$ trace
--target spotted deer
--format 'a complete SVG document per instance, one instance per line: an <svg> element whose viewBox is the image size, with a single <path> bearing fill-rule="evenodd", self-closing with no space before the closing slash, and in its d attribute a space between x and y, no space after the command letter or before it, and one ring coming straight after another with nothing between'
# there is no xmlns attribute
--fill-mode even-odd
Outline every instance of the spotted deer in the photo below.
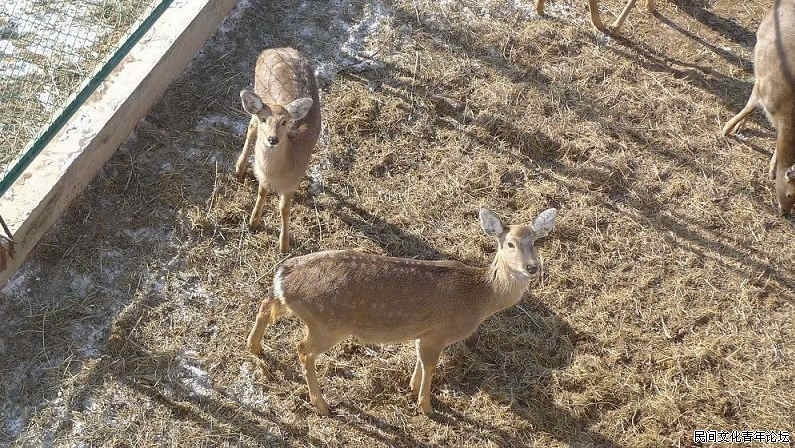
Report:
<svg viewBox="0 0 795 448"><path fill-rule="evenodd" d="M472 267L456 261L427 261L379 256L353 251L323 251L288 259L278 267L273 280L272 296L263 300L247 341L248 349L257 356L263 352L261 342L266 328L284 314L293 313L305 323L305 338L298 344L298 353L308 387L310 400L321 415L329 415L329 410L316 378L315 359L345 338L351 336L365 343L391 343L415 340L417 359L409 385L423 414L432 412L430 394L431 382L438 359L444 347L468 337L488 317L519 302L531 279L539 273L540 265L535 246L536 240L547 235L555 225L556 209L548 209L539 214L531 225L504 225L495 213L482 208L479 213L480 225L485 232L497 240L497 252L490 266L485 268Z"/></svg>
<svg viewBox="0 0 795 448"><path fill-rule="evenodd" d="M754 51L754 63L755 83L746 105L739 113L726 123L722 131L725 136L738 131L746 117L761 105L768 118L777 131L776 147L770 161L768 172L770 178L776 182L776 193L781 215L789 215L795 201L795 0L776 0L774 5L762 21L757 32L757 41Z"/></svg>
<svg viewBox="0 0 795 448"><path fill-rule="evenodd" d="M594 28L601 32L607 32L607 29L601 19L598 7L598 0L589 0L590 19ZM610 27L611 30L617 32L622 26L629 13L634 6L637 0L629 0L620 14ZM546 0L536 0L536 10L539 15L544 15L544 11ZM656 0L646 0L646 9L652 13L656 12Z"/></svg>
<svg viewBox="0 0 795 448"><path fill-rule="evenodd" d="M321 123L318 89L311 63L293 48L278 48L264 50L256 61L254 90L244 89L240 92L243 109L251 116L243 149L236 163L236 176L242 180L246 173L249 155L254 151L253 171L259 184L257 198L249 220L249 227L254 228L261 219L267 193L270 189L280 196L279 208L281 221L279 248L281 252L289 251L289 213L293 195L306 171L312 152L320 133Z"/></svg>

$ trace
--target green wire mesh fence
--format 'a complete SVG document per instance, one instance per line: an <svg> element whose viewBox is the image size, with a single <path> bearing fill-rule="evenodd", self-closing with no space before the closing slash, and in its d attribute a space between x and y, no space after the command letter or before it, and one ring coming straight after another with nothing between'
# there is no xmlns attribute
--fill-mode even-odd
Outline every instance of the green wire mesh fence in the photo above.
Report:
<svg viewBox="0 0 795 448"><path fill-rule="evenodd" d="M0 0L0 173L5 172L11 162L18 158L31 144L34 139L44 133L66 104L109 57L122 45L125 38L153 9L160 0Z"/></svg>

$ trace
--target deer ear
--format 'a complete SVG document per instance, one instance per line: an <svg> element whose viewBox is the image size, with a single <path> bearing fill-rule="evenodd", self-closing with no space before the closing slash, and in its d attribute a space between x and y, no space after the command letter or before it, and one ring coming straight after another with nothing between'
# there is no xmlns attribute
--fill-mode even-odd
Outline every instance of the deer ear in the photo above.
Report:
<svg viewBox="0 0 795 448"><path fill-rule="evenodd" d="M542 238L548 235L554 227L557 210L554 208L549 208L538 215L534 220L532 225L536 238Z"/></svg>
<svg viewBox="0 0 795 448"><path fill-rule="evenodd" d="M795 164L791 165L786 171L784 176L785 176L786 181L790 183L795 183Z"/></svg>
<svg viewBox="0 0 795 448"><path fill-rule="evenodd" d="M313 104L313 99L306 97L297 99L288 104L285 108L288 112L293 120L301 120L307 115Z"/></svg>
<svg viewBox="0 0 795 448"><path fill-rule="evenodd" d="M479 218L481 227L485 233L491 236L498 237L504 233L505 229L500 219L493 211L483 208L479 209Z"/></svg>
<svg viewBox="0 0 795 448"><path fill-rule="evenodd" d="M244 89L240 91L240 96L243 108L248 114L256 115L266 107L258 95L252 91L248 89Z"/></svg>

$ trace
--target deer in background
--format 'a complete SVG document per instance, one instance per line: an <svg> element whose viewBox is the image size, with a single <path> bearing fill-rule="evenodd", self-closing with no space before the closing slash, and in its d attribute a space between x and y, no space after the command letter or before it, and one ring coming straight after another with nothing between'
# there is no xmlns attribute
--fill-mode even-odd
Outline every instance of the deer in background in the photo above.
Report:
<svg viewBox="0 0 795 448"><path fill-rule="evenodd" d="M723 127L723 135L737 132L747 116L760 106L764 109L768 118L777 131L776 147L770 161L768 173L770 178L776 181L776 193L781 215L789 215L795 201L795 0L776 0L775 5L762 21L757 32L757 41L754 51L754 61L755 83L746 106Z"/></svg>
<svg viewBox="0 0 795 448"><path fill-rule="evenodd" d="M270 189L280 196L279 208L281 221L279 248L281 252L289 251L289 213L293 195L306 171L313 150L320 132L321 122L318 90L312 65L293 48L279 48L262 51L256 62L254 90L244 89L240 93L243 108L251 117L243 149L236 163L236 176L241 180L245 175L249 156L253 150L255 155L253 169L259 184L257 198L249 222L249 227L254 228L261 219L267 193Z"/></svg>
<svg viewBox="0 0 795 448"><path fill-rule="evenodd" d="M495 213L481 208L479 215L481 228L497 241L497 253L488 268L471 267L456 261L427 261L379 256L353 251L323 251L288 259L277 269L273 281L272 296L263 300L247 341L248 349L257 356L262 353L261 341L266 328L286 312L296 314L305 324L306 336L298 346L299 359L303 367L311 401L321 415L329 415L329 410L316 378L315 359L346 337L352 336L365 343L391 343L415 340L417 359L409 385L423 414L432 412L430 394L431 382L440 354L445 347L469 336L488 317L519 302L531 279L539 273L540 265L535 246L536 240L546 236L555 225L556 209L548 209L538 215L531 225L504 225Z"/></svg>
<svg viewBox="0 0 795 448"><path fill-rule="evenodd" d="M593 26L600 32L608 32L600 17L597 0L589 0L590 19ZM636 0L629 0L620 14L610 27L611 30L617 32L622 26L631 9L635 6ZM544 8L546 0L536 0L536 10L539 15L544 15ZM656 0L646 0L646 9L652 13L656 12Z"/></svg>

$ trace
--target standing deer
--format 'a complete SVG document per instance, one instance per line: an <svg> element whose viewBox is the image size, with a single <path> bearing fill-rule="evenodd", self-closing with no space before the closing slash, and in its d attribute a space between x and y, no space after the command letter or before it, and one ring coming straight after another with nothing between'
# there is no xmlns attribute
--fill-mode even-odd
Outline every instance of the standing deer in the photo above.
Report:
<svg viewBox="0 0 795 448"><path fill-rule="evenodd" d="M601 32L605 32L608 30L603 23L599 14L598 4L598 0L589 0L590 20L595 29ZM613 31L617 32L623 24L631 9L635 6L636 0L629 0L619 16L616 19L610 27ZM539 15L544 15L544 8L546 0L536 0L536 10ZM656 0L646 0L646 7L648 11L652 13L656 12Z"/></svg>
<svg viewBox="0 0 795 448"><path fill-rule="evenodd" d="M539 214L531 225L504 225L495 213L481 208L479 215L482 230L496 239L498 250L489 268L471 267L457 261L427 261L371 255L355 251L324 251L288 259L277 269L273 282L273 295L262 302L247 341L248 349L257 356L262 353L261 341L266 328L283 314L292 312L305 323L306 336L298 346L299 359L303 367L311 401L321 415L329 415L329 409L320 389L315 372L315 358L350 335L365 343L389 343L416 340L417 361L409 384L422 412L426 414L432 412L430 393L431 382L438 359L444 347L468 337L488 317L519 302L531 278L538 274L540 265L534 244L537 239L546 236L554 226L556 209L549 209Z"/></svg>
<svg viewBox="0 0 795 448"><path fill-rule="evenodd" d="M757 33L757 41L754 52L755 83L746 106L723 127L723 134L728 135L739 130L742 123L758 106L762 106L768 118L777 131L776 147L770 161L768 173L770 178L776 181L776 193L781 215L789 215L795 201L795 0L776 0L774 6L761 23Z"/></svg>
<svg viewBox="0 0 795 448"><path fill-rule="evenodd" d="M236 175L241 181L245 174L249 155L253 149L255 154L253 170L259 184L257 198L249 222L249 227L254 228L260 221L268 189L272 190L280 196L279 208L281 221L279 248L282 253L289 250L289 213L293 195L300 180L304 175L320 132L321 122L318 91L312 64L291 47L264 50L257 59L254 90L244 89L240 93L243 108L251 117L243 149L236 163Z"/></svg>

